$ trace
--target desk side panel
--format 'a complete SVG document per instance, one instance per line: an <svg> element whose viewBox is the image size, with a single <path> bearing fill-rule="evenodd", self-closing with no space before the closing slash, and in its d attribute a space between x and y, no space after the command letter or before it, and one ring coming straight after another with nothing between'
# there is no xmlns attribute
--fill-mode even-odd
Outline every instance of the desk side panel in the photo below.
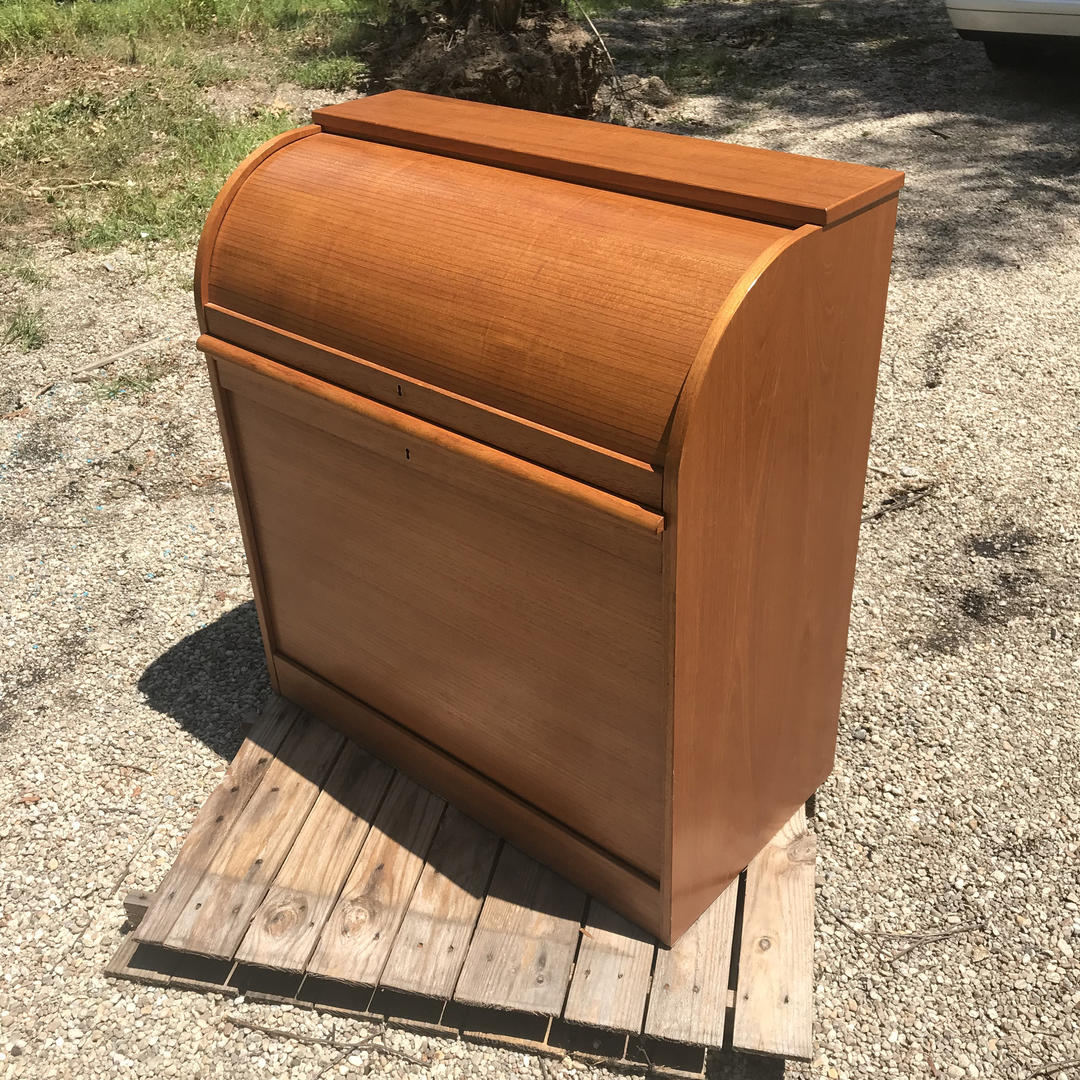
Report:
<svg viewBox="0 0 1080 1080"><path fill-rule="evenodd" d="M673 938L689 926L828 775L833 762L862 500L897 202L891 200L840 225L808 235L782 253L762 274L728 324L709 365L692 377L675 423L665 479L665 505L673 507L664 540L674 634L670 893Z"/></svg>

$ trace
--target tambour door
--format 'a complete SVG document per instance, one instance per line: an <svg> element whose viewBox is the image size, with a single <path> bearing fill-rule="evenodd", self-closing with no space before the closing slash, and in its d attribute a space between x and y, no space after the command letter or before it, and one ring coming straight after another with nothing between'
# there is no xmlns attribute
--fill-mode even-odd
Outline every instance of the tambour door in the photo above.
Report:
<svg viewBox="0 0 1080 1080"><path fill-rule="evenodd" d="M660 517L645 509L270 362L253 366L217 359L224 409L248 501L273 649L421 736L650 877L659 878L664 822L665 686Z"/></svg>

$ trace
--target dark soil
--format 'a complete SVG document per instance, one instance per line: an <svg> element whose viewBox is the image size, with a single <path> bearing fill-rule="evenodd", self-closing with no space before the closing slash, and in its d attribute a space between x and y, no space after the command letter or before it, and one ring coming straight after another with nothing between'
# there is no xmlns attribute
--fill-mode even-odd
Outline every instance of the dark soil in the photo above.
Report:
<svg viewBox="0 0 1080 1080"><path fill-rule="evenodd" d="M522 18L512 32L493 29L474 17L465 27L431 21L424 23L412 14L383 28L370 56L370 91L406 89L568 116L586 117L592 115L597 91L611 70L597 39L561 12L542 11Z"/></svg>

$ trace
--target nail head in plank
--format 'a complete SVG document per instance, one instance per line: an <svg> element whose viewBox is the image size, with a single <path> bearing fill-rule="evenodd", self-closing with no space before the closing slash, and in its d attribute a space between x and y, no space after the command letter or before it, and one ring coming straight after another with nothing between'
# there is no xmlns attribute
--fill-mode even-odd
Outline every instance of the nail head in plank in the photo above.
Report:
<svg viewBox="0 0 1080 1080"><path fill-rule="evenodd" d="M723 1046L738 883L737 877L713 904L671 948L658 947L644 1033L654 1037L706 1046Z"/></svg>
<svg viewBox="0 0 1080 1080"><path fill-rule="evenodd" d="M322 932L316 951L308 965L309 973L345 982L373 986L377 984L423 867L425 857L445 806L444 801L400 774L396 774L349 878Z"/></svg>
<svg viewBox="0 0 1080 1080"><path fill-rule="evenodd" d="M579 889L509 845L504 844L454 996L456 1001L555 1016L561 1012L577 945L586 895Z"/></svg>
<svg viewBox="0 0 1080 1080"><path fill-rule="evenodd" d="M592 899L578 954L564 1014L567 1021L635 1033L641 1030L656 944L655 939L597 901Z"/></svg>
<svg viewBox="0 0 1080 1080"><path fill-rule="evenodd" d="M266 770L263 779L235 823L226 843L218 849L164 942L169 947L221 959L231 958L239 945L253 915L284 860L343 745L344 736L309 715L301 714Z"/></svg>
<svg viewBox="0 0 1080 1080"><path fill-rule="evenodd" d="M278 697L264 710L226 771L225 777L203 805L176 859L162 883L154 894L145 914L134 933L139 942L160 944L165 941L207 867L252 796L283 740L301 713L300 708Z"/></svg>
<svg viewBox="0 0 1080 1080"><path fill-rule="evenodd" d="M392 778L394 770L349 742L343 749L235 954L238 961L298 973L303 971L359 853Z"/></svg>
<svg viewBox="0 0 1080 1080"><path fill-rule="evenodd" d="M747 872L733 1038L734 1048L807 1060L812 1057L813 921L815 861L815 837L807 830L804 809L800 808L749 866Z"/></svg>
<svg viewBox="0 0 1080 1080"><path fill-rule="evenodd" d="M453 993L482 905L499 844L497 837L452 807L448 806L381 979L382 986L440 998L449 998Z"/></svg>

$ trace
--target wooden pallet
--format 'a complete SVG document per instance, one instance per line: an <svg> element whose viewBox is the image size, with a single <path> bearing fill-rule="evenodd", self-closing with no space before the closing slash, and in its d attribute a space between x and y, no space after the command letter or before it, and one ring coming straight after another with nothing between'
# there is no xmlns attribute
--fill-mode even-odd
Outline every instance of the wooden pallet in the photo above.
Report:
<svg viewBox="0 0 1080 1080"><path fill-rule="evenodd" d="M814 843L801 810L673 948L662 946L598 902L288 702L278 699L261 716L200 812L173 866L155 894L129 897L128 914L137 925L107 968L109 974L150 982L235 993L390 1019L437 1033L493 1040L539 1052L576 1052L628 1066L664 1065L699 1073L709 1049L729 1048L803 1060L811 1057Z"/></svg>

